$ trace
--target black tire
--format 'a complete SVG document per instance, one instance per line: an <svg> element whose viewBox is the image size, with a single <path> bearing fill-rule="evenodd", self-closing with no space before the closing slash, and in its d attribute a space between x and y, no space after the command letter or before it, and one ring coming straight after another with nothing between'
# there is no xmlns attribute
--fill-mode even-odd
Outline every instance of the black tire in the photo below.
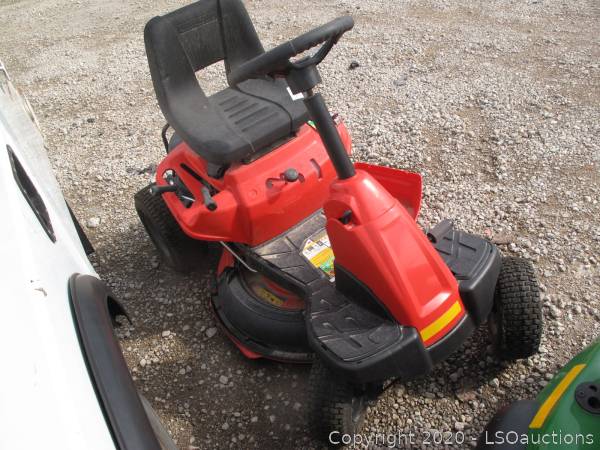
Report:
<svg viewBox="0 0 600 450"><path fill-rule="evenodd" d="M341 446L330 441L330 432L340 432L334 436L338 438L345 434L355 435L361 433L368 406L378 394L375 388L367 390L343 380L333 374L323 363L320 359L316 358L312 366L309 378L309 398L310 402L309 413L309 424L315 437L326 444L330 448Z"/></svg>
<svg viewBox="0 0 600 450"><path fill-rule="evenodd" d="M158 251L163 262L168 266L179 272L186 273L198 268L207 251L208 246L206 242L194 239L186 235L181 229L160 195L151 195L150 190L154 182L136 193L134 198L136 211L150 238Z"/></svg>
<svg viewBox="0 0 600 450"><path fill-rule="evenodd" d="M252 351L275 360L303 363L311 363L314 358L306 336L306 324L304 314L304 309L286 309L275 305L258 296L252 289L249 283L252 277L266 278L259 274L254 274L239 266L234 270L226 270L219 278L217 289L217 295L212 299L216 314L227 330L239 341Z"/></svg>
<svg viewBox="0 0 600 450"><path fill-rule="evenodd" d="M526 259L514 257L505 257L502 261L502 266L496 286L493 310L489 320L490 332L497 352L500 358L506 360L513 360L530 357L538 352L543 328L543 315L539 287L532 263Z"/></svg>

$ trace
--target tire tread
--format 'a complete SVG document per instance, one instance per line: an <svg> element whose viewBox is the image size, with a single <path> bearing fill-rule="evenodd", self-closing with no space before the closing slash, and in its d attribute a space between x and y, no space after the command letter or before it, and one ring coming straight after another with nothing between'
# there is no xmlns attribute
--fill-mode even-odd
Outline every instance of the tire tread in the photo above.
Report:
<svg viewBox="0 0 600 450"><path fill-rule="evenodd" d="M199 257L206 253L207 247L207 242L194 239L185 234L171 213L161 196L151 194L150 189L154 182L136 193L134 197L135 207L141 221L166 265L179 272L187 273L198 267ZM171 255L166 255L156 244L155 239L161 238L171 251ZM151 236L152 231L148 227L145 220L150 220L160 236Z"/></svg>
<svg viewBox="0 0 600 450"><path fill-rule="evenodd" d="M500 357L507 360L526 358L538 352L543 328L543 317L539 287L533 266L529 260L516 257L504 257L502 263L502 268L497 282L494 302L495 316L497 328L496 347Z"/></svg>
<svg viewBox="0 0 600 450"><path fill-rule="evenodd" d="M334 447L329 441L329 432L338 431L342 434L353 434L360 433L366 412L366 406L362 418L356 423L352 422L351 402L355 394L355 389L353 385L337 377L317 358L313 364L309 378L309 393L310 397L309 418L309 423L315 436L323 442L327 442L330 447Z"/></svg>

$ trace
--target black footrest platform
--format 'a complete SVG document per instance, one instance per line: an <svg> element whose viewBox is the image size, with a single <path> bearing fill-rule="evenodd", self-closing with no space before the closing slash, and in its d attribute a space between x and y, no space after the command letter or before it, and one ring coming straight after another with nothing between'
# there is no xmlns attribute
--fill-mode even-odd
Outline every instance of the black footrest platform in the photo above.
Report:
<svg viewBox="0 0 600 450"><path fill-rule="evenodd" d="M428 232L428 236L438 253L443 259L458 281L460 296L475 324L479 324L485 321L491 312L496 283L501 267L501 257L500 253L495 245L481 237L457 230L453 226L451 220L445 220Z"/></svg>
<svg viewBox="0 0 600 450"><path fill-rule="evenodd" d="M308 254L314 255L323 262L328 262L326 257L319 258L320 251L322 256L326 256L330 248L325 229L325 215L319 210L297 225L269 241L251 249L252 253L288 276L306 291L313 290L321 281L331 278L325 271L307 257L307 249L313 249ZM330 257L333 258L333 252Z"/></svg>
<svg viewBox="0 0 600 450"><path fill-rule="evenodd" d="M412 377L431 370L432 362L424 347L416 329L403 326L390 319L347 297L335 288L334 284L328 282L322 284L309 299L306 316L308 337L312 347L325 361L331 369L336 370L352 381L362 383L381 380L394 376Z"/></svg>
<svg viewBox="0 0 600 450"><path fill-rule="evenodd" d="M377 301L369 289L363 285L361 295L349 297L340 292L333 283L321 281L308 299L306 316L308 341L313 349L331 369L350 381L364 383L399 377L406 379L425 374L438 362L444 359L461 346L477 325L485 321L492 309L496 282L501 266L501 257L497 248L487 240L455 229L450 221L444 221L428 232L430 240L458 281L461 298L467 311L465 317L445 336L430 347L425 348L417 330L397 323L379 308L373 306ZM336 266L336 282L342 287L349 278L343 268Z"/></svg>

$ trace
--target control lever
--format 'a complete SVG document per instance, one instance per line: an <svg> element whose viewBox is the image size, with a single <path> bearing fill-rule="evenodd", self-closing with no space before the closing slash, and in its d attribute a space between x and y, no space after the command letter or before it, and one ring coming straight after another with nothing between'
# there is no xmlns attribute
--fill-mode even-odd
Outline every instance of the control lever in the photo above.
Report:
<svg viewBox="0 0 600 450"><path fill-rule="evenodd" d="M172 184L168 184L168 185L161 186L157 185L153 185L150 189L150 194L154 196L159 195L161 195L167 192L176 192L178 191L178 187L176 185Z"/></svg>
<svg viewBox="0 0 600 450"><path fill-rule="evenodd" d="M180 187L169 179L166 180L171 183L169 184L160 186L158 185L153 185L150 189L151 195L161 195L167 192L176 192L182 198L193 203L194 199L184 195L181 195L180 191ZM217 204L214 200L207 186L203 185L201 188L202 195L204 204L209 211L213 211L217 209Z"/></svg>
<svg viewBox="0 0 600 450"><path fill-rule="evenodd" d="M213 211L217 209L217 205L213 198L212 197L209 190L206 186L202 186L201 191L203 198L203 200L204 204L208 210Z"/></svg>
<svg viewBox="0 0 600 450"><path fill-rule="evenodd" d="M276 182L292 183L297 181L304 182L304 176L297 171L296 169L292 168L288 168L277 178L267 178L267 187L269 188L273 187L273 183Z"/></svg>

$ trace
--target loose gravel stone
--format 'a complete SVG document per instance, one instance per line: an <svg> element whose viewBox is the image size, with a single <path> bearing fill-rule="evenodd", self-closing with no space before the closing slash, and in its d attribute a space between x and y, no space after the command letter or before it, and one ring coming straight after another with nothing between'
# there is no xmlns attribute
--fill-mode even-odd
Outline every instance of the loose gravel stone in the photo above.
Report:
<svg viewBox="0 0 600 450"><path fill-rule="evenodd" d="M206 335L208 338L212 338L217 332L217 328L215 328L213 327L206 330Z"/></svg>
<svg viewBox="0 0 600 450"><path fill-rule="evenodd" d="M97 217L92 217L88 219L86 223L87 228L93 229L98 228L101 222L101 219Z"/></svg>

